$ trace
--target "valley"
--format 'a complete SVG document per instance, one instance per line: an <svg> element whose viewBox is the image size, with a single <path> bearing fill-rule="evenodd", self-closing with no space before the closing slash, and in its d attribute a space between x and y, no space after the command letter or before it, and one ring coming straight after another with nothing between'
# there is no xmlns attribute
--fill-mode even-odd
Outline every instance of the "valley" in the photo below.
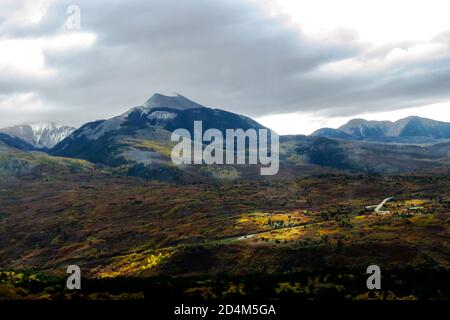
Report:
<svg viewBox="0 0 450 320"><path fill-rule="evenodd" d="M43 180L29 179L14 179L0 183L0 267L5 272L24 272L24 277L34 270L56 277L64 277L66 265L79 264L87 281L129 279L156 279L160 277L203 279L227 276L233 279L252 274L291 277L291 287L304 272L320 275L327 270L350 270L352 274L372 263L377 263L385 269L403 268L448 270L450 258L450 221L448 214L450 203L450 177L436 175L392 176L339 175L315 176L298 179L249 180L177 184L146 181L138 178L117 176L95 171L57 175ZM390 213L383 214L364 210L366 205L380 202L388 194L395 194L395 199L385 204Z"/></svg>
<svg viewBox="0 0 450 320"><path fill-rule="evenodd" d="M0 0L0 317L12 314L11 318L64 317L103 319L142 317L155 320L226 319L300 319L311 313L314 318L387 317L396 308L405 319L422 311L431 319L434 313L445 314L450 300L450 89L450 1L395 1L193 0L110 1Z"/></svg>

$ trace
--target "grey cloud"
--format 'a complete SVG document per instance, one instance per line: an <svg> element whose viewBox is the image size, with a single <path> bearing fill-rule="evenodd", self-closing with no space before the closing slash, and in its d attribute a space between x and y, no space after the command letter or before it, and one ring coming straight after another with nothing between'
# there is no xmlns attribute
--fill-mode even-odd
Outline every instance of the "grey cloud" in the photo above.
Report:
<svg viewBox="0 0 450 320"><path fill-rule="evenodd" d="M82 31L96 33L98 38L93 47L75 52L46 52L46 64L59 72L58 78L45 81L20 77L6 79L0 75L0 94L34 91L38 93L40 99L52 106L51 120L78 125L84 122L115 115L142 103L155 91L177 91L200 103L255 117L269 114L308 111L316 111L328 116L345 115L407 107L450 98L449 85L450 67L449 56L432 62L409 64L394 70L362 71L350 74L329 74L319 71L325 64L351 58L371 58L384 55L393 48L381 48L368 53L363 50L364 46L353 41L328 43L307 37L298 28L288 25L279 17L271 17L255 4L244 1L230 0L213 1L209 0L182 1L166 0L140 1L78 1L82 15ZM44 21L32 31L0 28L0 32L9 36L34 36L51 35L60 32L66 16L65 8L72 2L62 1L53 5ZM442 34L438 41L449 41ZM344 40L352 37L348 34L342 34ZM404 43L392 46L408 46Z"/></svg>

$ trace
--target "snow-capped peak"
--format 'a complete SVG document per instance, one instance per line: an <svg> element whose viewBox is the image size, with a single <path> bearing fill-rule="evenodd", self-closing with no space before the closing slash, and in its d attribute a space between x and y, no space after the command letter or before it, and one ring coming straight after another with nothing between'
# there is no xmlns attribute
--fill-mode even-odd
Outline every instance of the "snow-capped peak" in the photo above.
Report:
<svg viewBox="0 0 450 320"><path fill-rule="evenodd" d="M71 134L75 129L75 128L54 123L55 122L35 122L37 123L24 124L2 129L0 131L7 134L21 139L29 143L38 148L51 148Z"/></svg>

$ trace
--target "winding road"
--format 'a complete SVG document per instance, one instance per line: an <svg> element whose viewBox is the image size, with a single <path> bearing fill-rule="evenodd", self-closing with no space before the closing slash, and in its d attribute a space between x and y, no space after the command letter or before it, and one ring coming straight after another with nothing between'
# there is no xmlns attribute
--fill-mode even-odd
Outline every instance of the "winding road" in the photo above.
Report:
<svg viewBox="0 0 450 320"><path fill-rule="evenodd" d="M389 197L383 200L374 210L375 212L380 213L389 213L389 211L382 211L381 209L386 203L387 202L393 199L394 197L390 196L392 197Z"/></svg>
<svg viewBox="0 0 450 320"><path fill-rule="evenodd" d="M309 226L322 224L328 221L324 221L320 220L321 221L312 221L304 223L289 226L277 228L261 231L251 234L243 235L241 236L228 238L227 240L243 240L255 237L255 236L280 230L292 229L294 228L305 227Z"/></svg>
<svg viewBox="0 0 450 320"><path fill-rule="evenodd" d="M260 231L255 233L238 236L236 236L224 239L221 239L221 241L239 241L244 240L255 237L255 236L267 233L269 233L273 231L289 229L307 226L322 224L326 222L327 221L310 221L310 222L299 224L268 230ZM381 210L386 203L394 198L393 196L386 198L379 204L375 207L374 211L382 214L389 213L389 211L383 211Z"/></svg>

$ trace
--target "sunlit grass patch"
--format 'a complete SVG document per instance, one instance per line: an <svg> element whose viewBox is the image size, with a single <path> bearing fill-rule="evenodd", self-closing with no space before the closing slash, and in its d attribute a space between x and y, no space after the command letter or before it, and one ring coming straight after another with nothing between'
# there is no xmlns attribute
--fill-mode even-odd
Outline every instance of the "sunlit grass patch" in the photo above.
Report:
<svg viewBox="0 0 450 320"><path fill-rule="evenodd" d="M299 227L297 228L290 228L274 230L267 232L262 233L254 237L254 242L263 241L267 241L279 243L282 243L294 241L301 239L307 232L303 228Z"/></svg>
<svg viewBox="0 0 450 320"><path fill-rule="evenodd" d="M130 139L126 139L122 141L123 144L131 146L136 148L143 149L147 149L152 150L161 154L167 157L171 157L172 148L172 144L165 144L150 140Z"/></svg>
<svg viewBox="0 0 450 320"><path fill-rule="evenodd" d="M415 216L410 218L409 221L413 222L415 225L420 226L425 226L436 223L438 221L434 215L428 215L422 216L424 215L418 215L420 216Z"/></svg>
<svg viewBox="0 0 450 320"><path fill-rule="evenodd" d="M305 223L312 220L312 218L303 214L298 211L293 211L291 212L275 213L255 212L247 214L242 215L238 218L237 225L252 225L258 227L262 229L274 229L293 226Z"/></svg>
<svg viewBox="0 0 450 320"><path fill-rule="evenodd" d="M103 278L112 278L120 276L133 275L138 274L143 271L156 268L167 261L173 254L175 252L168 249L166 249L158 252L153 252L133 253L125 256L121 256L114 259L113 262L108 265L97 272L98 277Z"/></svg>

